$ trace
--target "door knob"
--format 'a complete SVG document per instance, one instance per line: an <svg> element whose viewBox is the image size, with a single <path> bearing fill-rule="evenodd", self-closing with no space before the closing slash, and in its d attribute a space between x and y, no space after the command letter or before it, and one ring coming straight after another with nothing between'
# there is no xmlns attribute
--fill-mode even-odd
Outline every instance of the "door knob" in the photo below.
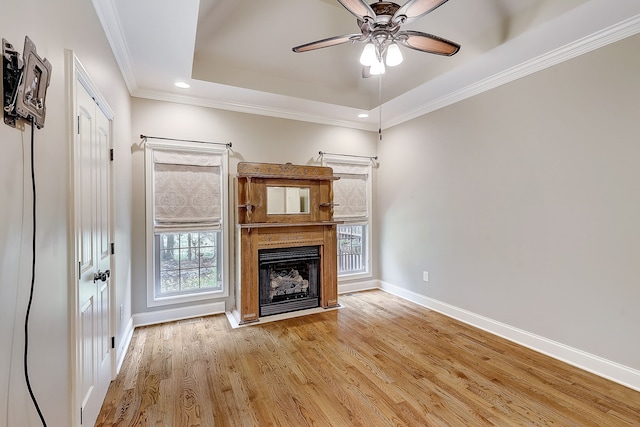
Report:
<svg viewBox="0 0 640 427"><path fill-rule="evenodd" d="M99 269L97 273L94 273L93 283L94 281L94 283L98 281L99 280L103 282L105 282L110 276L110 270L108 269L103 272L102 273Z"/></svg>

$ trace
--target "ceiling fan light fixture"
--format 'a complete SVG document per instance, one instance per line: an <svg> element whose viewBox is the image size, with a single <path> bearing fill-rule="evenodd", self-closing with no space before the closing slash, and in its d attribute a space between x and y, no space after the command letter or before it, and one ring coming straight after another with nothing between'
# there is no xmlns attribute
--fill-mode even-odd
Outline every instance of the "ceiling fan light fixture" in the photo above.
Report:
<svg viewBox="0 0 640 427"><path fill-rule="evenodd" d="M402 63L403 57L399 47L396 43L391 43L387 49L385 61L387 66L392 66L390 67L396 66Z"/></svg>
<svg viewBox="0 0 640 427"><path fill-rule="evenodd" d="M448 0L405 0L404 5L400 6L392 1L385 1L381 0L368 4L372 0L338 0L340 4L356 17L360 33L340 35L322 39L291 48L295 53L306 52L351 42L366 42L365 46L361 53L359 61L362 66L362 77L366 78L372 75L380 75L385 73L385 65L392 67L403 63L403 56L397 42L408 48L423 52L440 55L451 56L459 51L460 45L437 36L419 31L411 30L401 30L401 26L429 13L446 2Z"/></svg>
<svg viewBox="0 0 640 427"><path fill-rule="evenodd" d="M367 66L371 67L378 61L376 49L373 43L367 43L364 48L360 57L360 62L363 66Z"/></svg>
<svg viewBox="0 0 640 427"><path fill-rule="evenodd" d="M369 70L370 75L381 75L385 73L385 66L382 60L378 61L376 61L370 68L370 72Z"/></svg>

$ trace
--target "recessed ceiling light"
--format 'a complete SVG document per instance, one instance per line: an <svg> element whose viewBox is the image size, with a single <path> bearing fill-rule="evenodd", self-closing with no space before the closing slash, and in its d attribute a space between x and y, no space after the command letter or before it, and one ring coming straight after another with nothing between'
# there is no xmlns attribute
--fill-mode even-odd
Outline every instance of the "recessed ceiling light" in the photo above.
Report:
<svg viewBox="0 0 640 427"><path fill-rule="evenodd" d="M357 115L359 116L357 117L362 118L367 118L370 116L366 113L361 113Z"/></svg>
<svg viewBox="0 0 640 427"><path fill-rule="evenodd" d="M190 85L188 83L184 82L178 82L174 83L177 87L185 89L190 88Z"/></svg>

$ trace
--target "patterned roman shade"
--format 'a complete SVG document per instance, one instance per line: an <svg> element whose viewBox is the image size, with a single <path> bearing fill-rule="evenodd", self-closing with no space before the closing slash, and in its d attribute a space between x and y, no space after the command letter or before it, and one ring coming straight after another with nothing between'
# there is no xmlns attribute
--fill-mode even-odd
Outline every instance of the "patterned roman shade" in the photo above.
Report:
<svg viewBox="0 0 640 427"><path fill-rule="evenodd" d="M154 149L153 154L153 162L154 228L156 232L166 232L179 231L185 229L212 229L219 228L221 223L221 163L222 159L220 155L206 153L199 153Z"/></svg>
<svg viewBox="0 0 640 427"><path fill-rule="evenodd" d="M333 183L334 198L333 200L336 205L334 209L334 218L338 220L349 221L366 221L369 215L368 202L368 181L370 174L370 165L366 164L359 164L327 160L325 165L332 168L335 175L341 178Z"/></svg>

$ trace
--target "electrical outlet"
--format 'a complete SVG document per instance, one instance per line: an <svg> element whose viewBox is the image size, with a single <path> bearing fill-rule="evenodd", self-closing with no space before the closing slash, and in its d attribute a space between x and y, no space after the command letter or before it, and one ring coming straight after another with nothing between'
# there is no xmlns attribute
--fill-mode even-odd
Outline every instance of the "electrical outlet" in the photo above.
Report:
<svg viewBox="0 0 640 427"><path fill-rule="evenodd" d="M423 271L423 281L428 282L429 280L429 278L428 271Z"/></svg>

